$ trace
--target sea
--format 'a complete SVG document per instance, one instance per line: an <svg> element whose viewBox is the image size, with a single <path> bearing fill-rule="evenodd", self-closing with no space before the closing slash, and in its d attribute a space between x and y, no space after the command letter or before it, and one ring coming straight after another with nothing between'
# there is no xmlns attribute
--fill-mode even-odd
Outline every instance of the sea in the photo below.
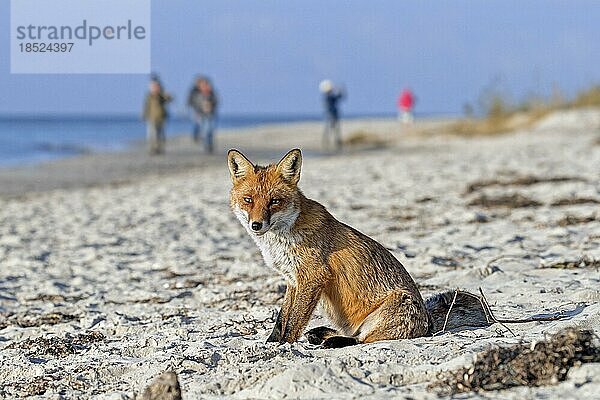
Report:
<svg viewBox="0 0 600 400"><path fill-rule="evenodd" d="M145 124L138 117L132 116L0 116L0 167L10 167L33 164L81 154L99 152L122 151L145 139ZM218 127L223 129L251 127L266 124L320 120L319 115L234 115L219 117ZM188 118L174 117L169 120L166 129L167 137L191 132L192 124Z"/></svg>

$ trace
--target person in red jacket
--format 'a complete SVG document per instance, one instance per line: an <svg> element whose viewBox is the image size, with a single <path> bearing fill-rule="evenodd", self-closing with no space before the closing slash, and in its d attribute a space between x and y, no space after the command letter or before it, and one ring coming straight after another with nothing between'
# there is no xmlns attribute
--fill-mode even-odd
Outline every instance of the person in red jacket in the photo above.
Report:
<svg viewBox="0 0 600 400"><path fill-rule="evenodd" d="M415 101L415 97L411 90L406 87L400 94L398 98L397 103L399 114L398 118L404 123L411 123L414 121L413 110Z"/></svg>

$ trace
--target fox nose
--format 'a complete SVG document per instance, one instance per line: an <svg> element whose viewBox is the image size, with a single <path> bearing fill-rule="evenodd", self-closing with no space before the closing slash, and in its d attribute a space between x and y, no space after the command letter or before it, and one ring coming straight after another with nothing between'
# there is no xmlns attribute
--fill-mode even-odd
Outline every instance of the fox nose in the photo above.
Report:
<svg viewBox="0 0 600 400"><path fill-rule="evenodd" d="M251 225L252 230L255 231L260 231L262 229L263 225L261 222L252 222Z"/></svg>

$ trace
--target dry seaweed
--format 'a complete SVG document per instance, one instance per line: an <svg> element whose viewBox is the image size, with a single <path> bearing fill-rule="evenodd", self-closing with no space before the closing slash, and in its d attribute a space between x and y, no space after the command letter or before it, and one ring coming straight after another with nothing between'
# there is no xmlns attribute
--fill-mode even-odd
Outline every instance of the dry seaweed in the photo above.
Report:
<svg viewBox="0 0 600 400"><path fill-rule="evenodd" d="M8 348L14 348L23 350L28 357L38 357L44 355L50 355L59 358L75 354L79 351L88 349L92 343L104 340L104 335L96 331L90 331L90 332L73 336L69 335L63 338L59 337L52 337L44 338L40 337L32 339L28 339L18 343L9 345Z"/></svg>
<svg viewBox="0 0 600 400"><path fill-rule="evenodd" d="M595 259L589 256L585 255L576 259L570 259L564 260L548 263L541 263L539 268L571 269L580 268L600 268L600 259Z"/></svg>
<svg viewBox="0 0 600 400"><path fill-rule="evenodd" d="M16 382L11 385L12 389L12 394L18 397L23 397L39 396L44 394L50 388L57 377L49 376L41 376L33 378L32 380L24 380ZM0 394L3 394L1 390L0 389Z"/></svg>
<svg viewBox="0 0 600 400"><path fill-rule="evenodd" d="M483 194L475 198L468 203L469 206L477 206L489 208L501 207L510 208L514 208L537 207L542 205L541 203L535 200L518 193L506 194L495 196L490 196Z"/></svg>
<svg viewBox="0 0 600 400"><path fill-rule="evenodd" d="M9 312L0 312L0 330L1 330L11 325L10 321L14 314Z"/></svg>
<svg viewBox="0 0 600 400"><path fill-rule="evenodd" d="M17 325L21 327L35 327L43 325L53 325L57 324L71 321L77 319L78 317L74 315L60 312L52 313L45 314L38 316L31 316L27 315L18 317L16 320Z"/></svg>
<svg viewBox="0 0 600 400"><path fill-rule="evenodd" d="M582 204L600 204L600 200L594 198L580 197L574 197L572 198L565 198L557 200L551 203L551 206L557 207L558 206L579 205Z"/></svg>
<svg viewBox="0 0 600 400"><path fill-rule="evenodd" d="M517 177L507 180L494 179L486 180L480 180L469 184L465 192L467 194L477 191L483 188L494 186L528 186L541 183L551 183L574 182L585 182L585 179L578 177L563 176L551 177L540 177L528 175Z"/></svg>
<svg viewBox="0 0 600 400"><path fill-rule="evenodd" d="M433 197L425 196L426 197L422 197L415 200L416 203L426 203L431 202L435 200Z"/></svg>
<svg viewBox="0 0 600 400"><path fill-rule="evenodd" d="M555 384L566 379L568 372L572 367L591 362L600 362L600 347L595 343L596 337L592 331L568 328L559 332L546 340L529 344L520 344L508 347L494 347L477 355L473 365L449 373L431 387L452 394L463 392L499 390L517 386L539 386Z"/></svg>
<svg viewBox="0 0 600 400"><path fill-rule="evenodd" d="M567 215L562 218L556 222L558 226L565 227L563 226L568 226L581 224L585 224L596 221L600 221L600 219L594 214L587 216L583 216Z"/></svg>
<svg viewBox="0 0 600 400"><path fill-rule="evenodd" d="M38 315L22 314L8 314L0 315L0 329L3 329L9 326L14 325L24 328L31 327L36 327L44 325L54 325L71 321L80 318L77 316L60 312L53 312L55 313L50 313Z"/></svg>
<svg viewBox="0 0 600 400"><path fill-rule="evenodd" d="M56 303L74 303L90 296L83 295L71 295L71 296L60 294L38 294L34 296L27 299L27 301L42 301Z"/></svg>
<svg viewBox="0 0 600 400"><path fill-rule="evenodd" d="M40 396L45 394L49 390L64 392L66 387L73 390L82 391L89 387L88 383L75 376L69 374L64 371L60 371L51 374L29 378L24 378L15 382L9 383L4 386L0 386L0 398L15 398L13 397L25 398L33 396Z"/></svg>

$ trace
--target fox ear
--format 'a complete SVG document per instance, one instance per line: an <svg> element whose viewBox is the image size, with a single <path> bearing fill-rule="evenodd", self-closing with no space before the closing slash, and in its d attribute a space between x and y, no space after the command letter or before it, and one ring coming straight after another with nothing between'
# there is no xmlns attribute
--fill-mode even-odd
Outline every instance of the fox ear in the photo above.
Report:
<svg viewBox="0 0 600 400"><path fill-rule="evenodd" d="M228 165L232 181L236 181L237 180L245 177L255 169L251 161L246 158L242 153L234 149L228 150Z"/></svg>
<svg viewBox="0 0 600 400"><path fill-rule="evenodd" d="M302 160L302 155L300 149L293 149L286 154L278 163L276 168L281 174L285 180L287 180L294 185L298 183L300 176Z"/></svg>

